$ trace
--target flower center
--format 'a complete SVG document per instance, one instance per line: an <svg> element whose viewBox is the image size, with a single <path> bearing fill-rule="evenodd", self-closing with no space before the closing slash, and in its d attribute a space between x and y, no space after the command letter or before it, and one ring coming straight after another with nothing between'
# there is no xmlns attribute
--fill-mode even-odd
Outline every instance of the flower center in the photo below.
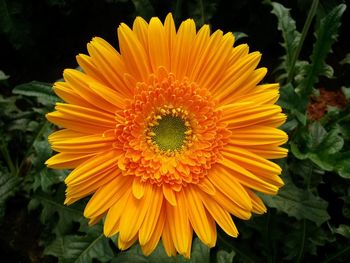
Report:
<svg viewBox="0 0 350 263"><path fill-rule="evenodd" d="M185 120L178 116L166 115L164 116L159 116L158 124L151 128L152 134L151 138L154 144L158 146L160 150L167 151L173 151L180 150L184 146L186 139L186 132L188 128L185 124Z"/></svg>

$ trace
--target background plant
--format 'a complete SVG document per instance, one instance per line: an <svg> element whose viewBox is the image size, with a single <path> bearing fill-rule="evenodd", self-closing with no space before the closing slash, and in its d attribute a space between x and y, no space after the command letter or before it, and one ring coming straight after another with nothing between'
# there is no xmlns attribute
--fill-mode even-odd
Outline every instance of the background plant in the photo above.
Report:
<svg viewBox="0 0 350 263"><path fill-rule="evenodd" d="M289 133L289 157L279 163L284 170L282 177L286 184L275 197L261 195L269 209L267 214L253 217L250 221L235 220L241 233L238 239L231 239L219 230L217 246L210 250L195 239L190 262L345 262L350 260L350 148L349 144L350 136L350 40L346 30L349 20L349 11L343 1L283 1L278 2L252 0L248 1L218 1L193 0L189 1L111 0L82 2L77 0L16 1L0 0L0 35L3 40L0 44L1 50L9 50L0 54L0 237L0 250L14 262L187 262L183 257L168 258L160 245L150 257L144 257L137 245L125 252L118 251L113 242L102 235L101 225L90 227L82 215L85 200L69 207L63 205L65 187L63 181L68 172L47 169L43 163L53 154L47 142L47 136L56 128L45 122L45 113L51 111L58 99L52 92L51 83L61 76L62 68L77 67L73 59L76 54L84 51L86 43L96 34L115 44L115 28L122 21L130 23L137 14L147 19L154 15L163 17L171 11L178 22L188 17L193 17L198 26L209 22L214 30L218 28L235 32L238 42L248 42L252 49L263 50L263 64L270 68L269 81L279 81L281 86L279 103L288 115L288 119L282 128Z"/></svg>

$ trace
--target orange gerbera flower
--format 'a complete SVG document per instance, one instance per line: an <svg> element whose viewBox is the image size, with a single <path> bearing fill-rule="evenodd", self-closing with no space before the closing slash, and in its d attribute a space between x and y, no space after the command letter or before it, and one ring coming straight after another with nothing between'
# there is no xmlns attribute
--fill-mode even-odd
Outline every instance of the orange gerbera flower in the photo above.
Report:
<svg viewBox="0 0 350 263"><path fill-rule="evenodd" d="M49 139L53 149L59 153L46 161L49 167L59 169L74 169L67 178L66 204L70 204L84 197L93 194L83 213L93 224L105 216L104 232L107 237L119 233L118 242L119 249L126 249L138 240L145 255L151 254L161 238L167 254L190 256L193 230L203 243L210 247L216 246L216 222L229 236L236 237L238 232L230 215L243 219L250 219L252 213L264 213L266 208L254 191L275 195L283 183L279 176L282 168L267 159L281 158L286 156L288 150L278 147L287 141L287 134L276 128L284 123L286 118L280 107L274 104L279 96L279 84L259 84L267 72L265 68L256 68L262 55L257 52L249 53L246 43L233 48L234 38L232 33L224 34L219 30L210 35L209 25L205 25L197 33L194 21L190 19L183 22L177 31L170 13L163 24L158 18L152 18L148 23L140 17L136 18L132 29L122 23L118 29L120 53L101 38L94 38L88 45L89 56L81 54L76 58L84 72L67 68L64 72L64 82L55 82L54 90L66 103L57 103L55 111L47 115L48 120L64 128L52 134Z"/></svg>

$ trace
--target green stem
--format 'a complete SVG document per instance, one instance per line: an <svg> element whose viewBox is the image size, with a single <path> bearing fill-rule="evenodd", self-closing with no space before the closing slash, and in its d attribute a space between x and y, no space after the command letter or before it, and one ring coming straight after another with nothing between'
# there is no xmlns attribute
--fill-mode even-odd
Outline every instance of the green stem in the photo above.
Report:
<svg viewBox="0 0 350 263"><path fill-rule="evenodd" d="M11 174L14 175L16 174L16 169L12 161L9 153L7 148L7 144L5 143L3 137L1 140L0 151L4 158L6 162Z"/></svg>
<svg viewBox="0 0 350 263"><path fill-rule="evenodd" d="M176 3L176 5L174 15L174 19L176 23L176 24L180 21L181 15L182 11L181 13L182 5L182 0L177 0Z"/></svg>
<svg viewBox="0 0 350 263"><path fill-rule="evenodd" d="M305 218L302 222L302 230L301 235L302 233L301 240L301 244L299 253L298 257L296 261L296 263L298 263L302 261L304 254L305 241L306 233L306 221Z"/></svg>
<svg viewBox="0 0 350 263"><path fill-rule="evenodd" d="M201 18L201 25L204 25L205 23L205 18L204 5L203 1L205 0L199 0L200 4Z"/></svg>
<svg viewBox="0 0 350 263"><path fill-rule="evenodd" d="M338 252L332 255L323 261L321 262L324 263L334 262L334 260L338 258L344 254L350 251L350 245L346 246L345 248Z"/></svg>
<svg viewBox="0 0 350 263"><path fill-rule="evenodd" d="M311 23L316 12L318 6L319 0L313 0L308 16L304 25L299 43L297 49L292 58L291 65L291 67L288 75L287 82L288 83L292 82L292 81L294 77L295 65L297 60L299 56L304 42L310 27Z"/></svg>
<svg viewBox="0 0 350 263"><path fill-rule="evenodd" d="M44 120L44 121L35 137L29 145L29 146L22 160L18 170L18 175L21 170L21 169L25 163L27 159L31 153L34 145L37 140L40 139L40 138L49 126L50 125L48 121L46 120Z"/></svg>

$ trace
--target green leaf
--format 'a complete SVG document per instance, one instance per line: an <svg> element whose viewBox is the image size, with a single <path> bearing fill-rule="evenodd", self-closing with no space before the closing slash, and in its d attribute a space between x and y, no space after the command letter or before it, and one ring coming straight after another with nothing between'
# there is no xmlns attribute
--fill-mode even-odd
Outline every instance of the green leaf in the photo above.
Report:
<svg viewBox="0 0 350 263"><path fill-rule="evenodd" d="M350 88L344 87L342 87L342 90L347 100L349 100L350 98Z"/></svg>
<svg viewBox="0 0 350 263"><path fill-rule="evenodd" d="M139 16L143 17L145 19L150 19L153 15L154 17L155 12L150 0L132 0L132 2L134 5L135 9L135 13Z"/></svg>
<svg viewBox="0 0 350 263"><path fill-rule="evenodd" d="M249 36L245 33L241 32L233 32L233 34L235 38L235 42L243 38L245 38Z"/></svg>
<svg viewBox="0 0 350 263"><path fill-rule="evenodd" d="M305 98L300 97L300 95L295 92L294 88L291 84L287 84L287 85L280 88L280 97L278 101L278 103L281 107L290 111L290 114L295 116L299 121L301 123L306 126L306 121L307 121L304 109L305 108L307 103L307 99Z"/></svg>
<svg viewBox="0 0 350 263"><path fill-rule="evenodd" d="M329 70L330 66L327 65L325 61L328 55L331 51L332 44L336 41L338 34L338 29L341 24L341 18L346 8L346 4L342 4L337 6L322 19L318 28L315 33L316 41L313 47L313 51L310 58L311 60L311 64L307 66L306 70L307 72L306 77L301 83L298 87L302 96L309 96L314 86L317 82L320 75L329 76Z"/></svg>
<svg viewBox="0 0 350 263"><path fill-rule="evenodd" d="M346 238L350 239L350 227L349 225L341 224L340 224L338 228L334 229L334 232L343 236Z"/></svg>
<svg viewBox="0 0 350 263"><path fill-rule="evenodd" d="M339 135L340 131L336 127L329 132L326 131L322 125L318 122L313 122L309 127L307 134L304 130L303 135L305 137L301 137L299 141L290 141L291 149L292 153L299 159L309 159L319 166L321 168L327 171L333 171L336 164L336 159L334 155L338 153L343 147L344 143L344 139ZM339 164L339 167L343 166L343 164Z"/></svg>
<svg viewBox="0 0 350 263"><path fill-rule="evenodd" d="M335 161L334 168L337 173L342 177L348 179L350 179L350 152L349 151L347 152L338 153L333 157Z"/></svg>
<svg viewBox="0 0 350 263"><path fill-rule="evenodd" d="M163 246L161 242L159 242L155 250L147 257L143 255L141 248L139 244L134 245L127 251L119 253L117 257L112 260L112 263L125 263L129 262L142 263L199 263L209 263L210 261L209 252L210 254L210 249L205 245L196 237L193 241L191 253L191 257L189 260L178 254L176 257L168 257L165 252Z"/></svg>
<svg viewBox="0 0 350 263"><path fill-rule="evenodd" d="M0 70L0 81L5 80L9 78L9 76L4 73L4 72Z"/></svg>
<svg viewBox="0 0 350 263"><path fill-rule="evenodd" d="M230 253L228 253L228 252L224 250L220 250L217 254L217 263L230 263L232 262L235 255L235 252L233 251Z"/></svg>
<svg viewBox="0 0 350 263"><path fill-rule="evenodd" d="M0 170L0 220L4 215L6 206L6 201L11 197L15 195L16 193L20 188L21 178L17 176L11 175L10 173L6 173Z"/></svg>
<svg viewBox="0 0 350 263"><path fill-rule="evenodd" d="M62 185L54 195L50 195L39 191L39 192L33 195L30 201L28 206L30 210L37 209L41 204L42 208L41 216L40 218L43 223L46 223L53 219L57 220L57 224L54 231L57 235L67 234L73 227L74 221L82 224L86 222L86 220L83 216L81 205L81 203L77 203L73 205L67 206L64 205L64 193L65 187Z"/></svg>
<svg viewBox="0 0 350 263"><path fill-rule="evenodd" d="M340 64L343 64L341 65L346 64L350 64L350 53L348 53L345 57L345 58L340 61Z"/></svg>
<svg viewBox="0 0 350 263"><path fill-rule="evenodd" d="M281 4L276 2L272 2L271 4L273 8L271 12L273 14L277 17L278 21L278 29L282 32L283 41L284 42L280 44L285 48L286 55L282 57L283 60L282 64L282 68L286 71L284 72L289 72L292 63L292 59L297 49L298 45L300 41L301 34L296 30L296 24L294 20L290 14L290 9L286 8Z"/></svg>
<svg viewBox="0 0 350 263"><path fill-rule="evenodd" d="M53 106L54 104L60 100L54 93L51 84L39 82L37 81L33 81L31 82L22 84L17 86L13 89L13 93L22 95L36 97L40 103L46 106L54 107Z"/></svg>
<svg viewBox="0 0 350 263"><path fill-rule="evenodd" d="M109 245L108 240L103 234L93 233L89 233L83 236L73 235L60 236L53 242L44 249L44 254L54 256L58 258L60 263L72 262L77 263L88 263L93 262L94 259L98 259L100 263L101 262L106 262L110 261L113 257L113 252Z"/></svg>
<svg viewBox="0 0 350 263"><path fill-rule="evenodd" d="M319 226L330 219L330 217L327 211L328 202L320 198L305 190L299 188L295 186L291 180L287 178L283 178L285 183L285 185L279 192L277 196L273 196L261 195L263 199L267 205L298 219L307 219L315 223Z"/></svg>
<svg viewBox="0 0 350 263"><path fill-rule="evenodd" d="M192 1L182 1L187 4L187 8L188 14L191 18L193 18L196 23L199 27L204 25L205 24L209 24L210 20L214 14L217 8L217 4L218 0L210 0L212 1L206 0L196 0Z"/></svg>

